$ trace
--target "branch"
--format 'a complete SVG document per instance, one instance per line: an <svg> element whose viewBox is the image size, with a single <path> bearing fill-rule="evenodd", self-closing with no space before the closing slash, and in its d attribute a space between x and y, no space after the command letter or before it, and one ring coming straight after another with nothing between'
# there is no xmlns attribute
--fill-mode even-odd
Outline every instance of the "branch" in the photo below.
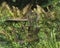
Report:
<svg viewBox="0 0 60 48"><path fill-rule="evenodd" d="M7 19L6 22L27 22L29 20L27 19Z"/></svg>

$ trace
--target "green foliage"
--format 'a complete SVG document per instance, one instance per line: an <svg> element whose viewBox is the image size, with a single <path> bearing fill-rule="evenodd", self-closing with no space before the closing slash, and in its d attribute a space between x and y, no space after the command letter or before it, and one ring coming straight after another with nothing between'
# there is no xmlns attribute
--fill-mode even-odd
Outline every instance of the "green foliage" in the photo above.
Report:
<svg viewBox="0 0 60 48"><path fill-rule="evenodd" d="M23 23L25 22L4 22L8 19L15 18L20 18L18 17L22 18L23 16L21 11L21 14L19 9L17 10L19 11L18 13L14 10L16 10L15 6L13 10L15 11L13 13L11 9L9 9L9 6L6 6L7 4L3 6L3 4L0 8L0 48L59 48L60 46L60 39L58 38L56 38L56 34L59 38L60 34L60 9L59 2L57 0L54 0L54 2L58 2L57 4L53 4L54 8L53 6L53 10L51 10L48 8L49 9L48 12L45 12L44 9L39 6L38 5L36 10L35 8L33 11L33 14L34 12L38 14L39 18L39 22L37 24L38 27L39 25L40 29L38 33L33 32L35 31L31 31L31 32L30 35L33 36L29 38L28 28L26 26L30 25L29 24L29 22ZM33 29L34 30L36 26L35 27L36 24L32 23L36 21L34 20L33 20L31 24L35 25L32 27L34 28L31 28L31 30ZM35 14L32 15L31 13L30 16L35 16L33 15ZM38 40L34 39L36 38L40 39ZM35 18L33 17L35 20L36 16ZM18 14L19 13L19 16Z"/></svg>

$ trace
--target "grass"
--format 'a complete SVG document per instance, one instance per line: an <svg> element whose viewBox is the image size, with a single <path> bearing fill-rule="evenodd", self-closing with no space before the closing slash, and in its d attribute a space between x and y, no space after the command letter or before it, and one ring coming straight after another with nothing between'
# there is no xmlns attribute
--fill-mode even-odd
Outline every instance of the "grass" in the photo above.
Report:
<svg viewBox="0 0 60 48"><path fill-rule="evenodd" d="M39 6L36 7L38 8L33 10L33 11L38 14L40 18L39 17L39 22L37 24L40 28L39 32L35 34L34 31L31 31L30 35L33 37L28 36L29 34L27 29L29 29L25 26L29 24L28 23L27 21L24 27L24 22L11 22L13 23L9 22L4 22L8 19L13 18L23 18L23 12L22 12L18 9L16 10L17 7L14 7L14 5L12 10L6 3L3 3L1 7L0 5L0 48L59 48L60 46L60 39L58 38L56 38L56 33L59 38L60 35L58 35L60 31L59 28L60 30L60 12L59 14L60 10L60 7L56 5L53 10L51 10L48 8L49 9L48 12L45 12L44 9ZM34 26L33 26L32 30L33 29L36 27ZM39 40L36 40L37 37ZM33 25L37 25L35 24L31 23L33 24ZM30 16L32 16L31 13Z"/></svg>

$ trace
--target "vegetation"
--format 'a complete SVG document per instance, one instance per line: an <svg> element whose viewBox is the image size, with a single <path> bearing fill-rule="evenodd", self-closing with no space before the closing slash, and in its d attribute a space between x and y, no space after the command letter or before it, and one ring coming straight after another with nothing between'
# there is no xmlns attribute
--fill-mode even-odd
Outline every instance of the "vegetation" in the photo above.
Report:
<svg viewBox="0 0 60 48"><path fill-rule="evenodd" d="M18 7L12 6L12 8L10 8L10 6L5 2L4 1L0 7L0 48L59 48L60 46L60 1L58 0L53 0L52 3L52 5L50 1L48 2L50 5L45 4L47 5L44 7L41 6L36 4L36 8L34 8L34 9L29 11L28 9L28 11L25 15L23 12L27 10L25 8L27 7L25 7L22 12ZM17 18L21 19L25 19L28 18L28 21L26 22L21 22L23 21L19 22L8 22L10 21L7 22L8 19L17 19L15 18L19 19ZM47 11L44 9L46 6Z"/></svg>

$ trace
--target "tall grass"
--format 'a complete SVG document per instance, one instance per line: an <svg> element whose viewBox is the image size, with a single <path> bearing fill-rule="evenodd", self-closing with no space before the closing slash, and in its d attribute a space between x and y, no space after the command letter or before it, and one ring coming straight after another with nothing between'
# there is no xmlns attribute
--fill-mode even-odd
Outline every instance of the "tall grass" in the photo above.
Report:
<svg viewBox="0 0 60 48"><path fill-rule="evenodd" d="M38 14L40 18L39 17L39 22L37 23L40 28L40 30L38 34L37 33L39 40L35 41L33 37L33 39L31 38L27 40L32 40L34 40L29 42L27 41L26 42L26 37L28 33L27 31L27 27L23 26L24 23L22 22L16 22L18 23L12 22L14 23L8 22L6 22L4 21L8 19L11 18L9 19L14 18L23 18L23 12L18 9L18 8L13 6L13 9L10 8L9 5L8 6L5 2L1 5L3 6L0 6L0 48L59 48L60 46L60 41L58 41L59 39L57 41L56 34L58 34L60 32L59 28L60 30L60 12L59 14L60 10L60 7L56 5L53 10L51 10L48 8L49 9L48 12L44 12L46 11L41 7L37 5L37 9L32 10ZM32 35L36 36L34 34L34 33ZM60 36L59 34L58 37Z"/></svg>

